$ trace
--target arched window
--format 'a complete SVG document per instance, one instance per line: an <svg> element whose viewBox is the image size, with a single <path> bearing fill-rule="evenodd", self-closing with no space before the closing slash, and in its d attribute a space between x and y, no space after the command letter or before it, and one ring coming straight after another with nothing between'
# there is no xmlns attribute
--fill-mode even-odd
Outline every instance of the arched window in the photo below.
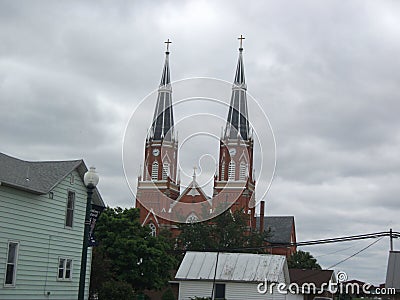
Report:
<svg viewBox="0 0 400 300"><path fill-rule="evenodd" d="M150 229L151 230L150 235L155 237L157 232L156 226L152 223L149 223L148 225Z"/></svg>
<svg viewBox="0 0 400 300"><path fill-rule="evenodd" d="M163 166L162 179L164 180L168 179L167 178L170 174L170 164L168 163L164 163Z"/></svg>
<svg viewBox="0 0 400 300"><path fill-rule="evenodd" d="M225 180L225 161L223 161L221 165L221 171L220 180Z"/></svg>
<svg viewBox="0 0 400 300"><path fill-rule="evenodd" d="M158 178L158 172L159 166L157 161L155 161L152 165L152 175L151 173L152 180L157 180Z"/></svg>
<svg viewBox="0 0 400 300"><path fill-rule="evenodd" d="M240 164L239 179L240 180L246 180L247 174L247 165L243 160Z"/></svg>
<svg viewBox="0 0 400 300"><path fill-rule="evenodd" d="M187 217L186 222L187 223L195 223L199 220L197 216L193 213L192 213Z"/></svg>
<svg viewBox="0 0 400 300"><path fill-rule="evenodd" d="M228 174L228 180L235 180L235 163L234 161L230 161L229 165Z"/></svg>

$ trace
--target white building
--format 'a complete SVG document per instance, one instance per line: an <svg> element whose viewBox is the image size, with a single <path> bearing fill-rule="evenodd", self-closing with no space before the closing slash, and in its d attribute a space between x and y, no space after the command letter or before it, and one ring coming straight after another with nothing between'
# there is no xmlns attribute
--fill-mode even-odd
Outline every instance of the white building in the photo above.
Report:
<svg viewBox="0 0 400 300"><path fill-rule="evenodd" d="M240 300L246 299L249 300L265 299L274 300L282 300L286 299L286 295L278 292L276 287L278 283L290 284L286 257L278 255L260 254L236 253L198 252L187 252L176 274L175 279L179 284L179 300L186 300L196 297L210 297L214 292L215 299ZM268 282L267 289L267 294L261 294L258 290L258 284ZM275 285L271 293L270 286ZM213 293L214 279L215 277L215 288ZM261 289L265 288L264 284Z"/></svg>

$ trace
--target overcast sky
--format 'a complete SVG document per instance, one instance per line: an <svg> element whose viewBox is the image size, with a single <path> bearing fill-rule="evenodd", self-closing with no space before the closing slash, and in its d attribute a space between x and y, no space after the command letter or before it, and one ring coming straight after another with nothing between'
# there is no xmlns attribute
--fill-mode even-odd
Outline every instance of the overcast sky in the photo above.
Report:
<svg viewBox="0 0 400 300"><path fill-rule="evenodd" d="M131 207L134 198L124 177L122 154L124 132L130 118L142 99L158 87L164 58L164 40L171 38L171 80L180 80L193 77L211 77L231 82L233 78L237 60L238 36L244 34L244 60L248 90L260 104L268 116L276 138L277 167L275 177L266 199L267 215L295 215L298 241L382 231L392 228L400 232L399 210L400 180L400 85L400 1L185 1L8 1L0 0L0 151L25 160L84 159L87 165L95 165L101 177L99 188L106 203L111 206ZM334 269L346 271L349 277L374 283L385 282L389 240L385 238ZM314 254L325 269L369 245L373 240L301 248ZM137 145L138 161L142 161L144 140ZM151 121L143 118L145 126L137 134L143 136ZM151 115L156 99L148 108ZM400 251L400 243L396 240L395 248Z"/></svg>

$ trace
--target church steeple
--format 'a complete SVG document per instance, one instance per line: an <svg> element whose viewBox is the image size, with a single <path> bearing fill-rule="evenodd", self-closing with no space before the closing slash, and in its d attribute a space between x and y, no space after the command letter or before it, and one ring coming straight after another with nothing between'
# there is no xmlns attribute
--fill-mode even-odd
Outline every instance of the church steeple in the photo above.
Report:
<svg viewBox="0 0 400 300"><path fill-rule="evenodd" d="M149 138L156 141L159 140L170 141L174 141L174 124L172 102L172 92L170 76L169 59L169 44L171 43L169 39L165 42L167 45L164 67L162 73L161 80L158 91L158 95L155 109L152 124L150 129Z"/></svg>
<svg viewBox="0 0 400 300"><path fill-rule="evenodd" d="M245 80L243 57L243 51L242 42L244 38L241 34L240 41L239 56L234 80L233 84L230 104L228 116L224 135L225 139L239 139L248 140L250 137L250 131L248 119L248 113L246 92L247 88Z"/></svg>

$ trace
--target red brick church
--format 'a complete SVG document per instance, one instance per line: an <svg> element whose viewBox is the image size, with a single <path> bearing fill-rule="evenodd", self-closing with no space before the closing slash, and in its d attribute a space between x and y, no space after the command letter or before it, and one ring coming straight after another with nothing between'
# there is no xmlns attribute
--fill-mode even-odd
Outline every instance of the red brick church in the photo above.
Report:
<svg viewBox="0 0 400 300"><path fill-rule="evenodd" d="M219 152L218 171L214 178L213 194L210 198L196 182L196 173L194 172L192 182L181 193L179 173L177 169L178 155L178 142L174 129L174 119L172 95L172 89L170 75L168 43L153 119L145 142L144 165L143 172L138 179L136 207L140 208L140 220L143 226L148 225L152 230L153 234L157 234L161 228L166 228L177 234L177 221L189 223L211 218L228 208L233 212L239 210L246 214L248 229L272 230L268 227L269 217L264 217L264 206L260 211L260 217L256 217L255 204L255 183L253 167L253 139L249 121L246 93L247 89L244 70L242 42L240 43L239 54L231 95L230 106L228 111L226 124L220 141ZM290 238L285 242L295 242L294 217L274 217L275 224L279 224L275 218L283 218L286 230L285 234ZM274 229L282 241L283 227ZM296 248L290 247L289 252Z"/></svg>

